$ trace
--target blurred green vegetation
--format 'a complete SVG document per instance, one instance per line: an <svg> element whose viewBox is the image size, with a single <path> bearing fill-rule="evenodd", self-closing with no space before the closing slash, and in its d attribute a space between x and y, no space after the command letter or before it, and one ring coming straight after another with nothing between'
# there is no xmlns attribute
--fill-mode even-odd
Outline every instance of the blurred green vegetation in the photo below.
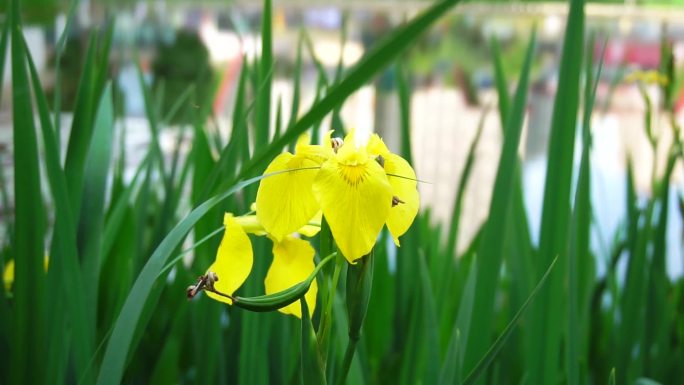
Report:
<svg viewBox="0 0 684 385"><path fill-rule="evenodd" d="M211 95L215 76L209 60L209 52L200 39L196 32L185 30L178 30L172 42L160 42L157 47L157 51L152 65L153 85L153 91L162 95L162 111L170 111L180 95L187 90L189 86L193 86L197 95ZM186 107L172 117L172 123L189 123L191 118Z"/></svg>
<svg viewBox="0 0 684 385"><path fill-rule="evenodd" d="M0 66L8 56L12 66L13 174L13 194L1 183L5 237L0 254L0 271L14 261L13 283L0 299L0 384L162 384L179 383L294 384L345 383L352 384L511 384L679 383L684 374L684 277L669 278L666 269L669 200L682 198L672 193L675 167L684 159L679 127L671 105L655 106L645 96L644 132L651 133L656 113L676 134L668 150L666 170L651 174L651 196L638 196L631 167L627 175L626 217L608 252L590 249L589 237L594 228L590 153L603 150L592 146L591 121L600 69L594 66L593 44L587 43L582 0L571 0L562 56L550 141L539 246L532 242L523 197L521 162L517 154L537 48L534 31L521 45L470 40L483 48L475 50L449 37L437 42L431 26L444 33L443 17L458 1L440 1L375 42L360 62L330 78L318 62L317 99L299 115L302 49L298 50L294 76L294 106L289 114L271 98L274 67L271 1L265 0L259 58L244 60L237 86L229 137L222 135L212 112L213 91L204 91L211 73L201 70L207 54L189 35L162 53L180 68L160 66L169 79L151 88L142 82L150 142L132 177L125 174L129 150L124 146L126 131L116 129L118 103L109 76L113 27L92 34L85 49L73 105L74 117L66 146L59 145L59 115L52 112L23 37L20 4L13 2L0 35ZM429 208L420 213L396 250L384 231L365 267L372 272L372 281L364 281L364 295L371 294L359 341L348 345L358 314L346 312L359 273L359 265L326 265L317 276L321 293L314 317L301 320L275 312L254 313L201 297L188 302L185 291L214 260L224 212L248 213L266 164L304 133L318 134L323 119L332 117L334 127L347 127L338 112L349 96L392 65L400 107L401 155L411 163L411 97L413 76L429 76L436 65L473 67L476 58L492 60L504 138L488 217L470 244L458 245L463 195L471 177L480 135L471 144L449 225L434 225ZM264 294L263 278L272 259L269 240L252 238L255 260L251 275L237 294L250 297ZM178 142L170 156L163 153L159 136L172 124L175 109L194 102L187 111L180 130L169 131ZM325 226L313 242L317 247L317 264L335 247ZM663 65L660 73L672 80L660 90L669 95L680 81L673 66ZM189 153L180 151L187 130L192 134ZM580 151L573 151L577 129L582 138ZM457 24L447 35L469 33ZM660 145L659 138L649 135L653 152ZM664 59L672 56L668 44L663 45ZM518 84L513 96L507 92L512 83ZM433 55L431 64L418 57ZM55 94L66 100L67 90Z"/></svg>

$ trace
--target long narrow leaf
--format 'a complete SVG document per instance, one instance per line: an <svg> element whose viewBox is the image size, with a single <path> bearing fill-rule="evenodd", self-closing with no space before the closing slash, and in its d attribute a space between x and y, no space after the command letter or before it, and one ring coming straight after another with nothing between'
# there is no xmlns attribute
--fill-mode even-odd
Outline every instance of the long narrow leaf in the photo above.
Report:
<svg viewBox="0 0 684 385"><path fill-rule="evenodd" d="M60 303L61 300L51 301L49 306L55 306L50 314L55 314L54 324L59 325L61 316L68 316L61 308L66 307L72 327L71 338L79 343L74 344L74 359L77 373L82 376L88 365L87 360L91 357L94 344L94 324L87 321L85 309L85 293L78 263L77 237L75 220L70 205L65 175L60 165L60 148L50 120L50 113L45 95L41 87L40 80L32 58L28 55L29 68L40 121L45 154L45 167L55 206L56 219L51 250L52 259L51 268L48 272L48 289L51 295L59 297L66 303ZM64 339L66 330L52 329L59 335L51 335L50 348L59 346L68 351L69 344ZM51 379L57 384L64 379L48 370ZM61 359L68 360L68 353L65 357L53 356L52 366ZM56 371L57 367L49 366Z"/></svg>
<svg viewBox="0 0 684 385"><path fill-rule="evenodd" d="M501 334L491 346L487 352L469 374L461 384L464 385L470 385L475 383L493 361L498 353L512 333L518 321L522 316L529 305L543 286L553 269L557 261L557 258L555 258L527 299L506 327Z"/></svg>
<svg viewBox="0 0 684 385"><path fill-rule="evenodd" d="M44 247L45 217L42 198L37 141L32 107L30 97L31 93L26 67L26 53L23 38L18 1L11 1L11 44L13 115L13 134L14 164L17 168L14 174L15 226L15 236L12 248L15 264L14 299L13 307L12 364L11 380L13 384L42 383L44 373L35 370L34 362L46 362L44 344L47 325L46 312L46 283L44 267Z"/></svg>
<svg viewBox="0 0 684 385"><path fill-rule="evenodd" d="M230 196L243 188L261 180L265 176L259 176L244 181L234 186L223 193L209 199L194 209L181 221L177 224L158 246L145 265L134 284L115 323L114 329L103 358L102 367L97 380L97 385L119 384L123 375L124 367L133 335L141 315L143 308L160 271L176 248L196 223L214 207Z"/></svg>
<svg viewBox="0 0 684 385"><path fill-rule="evenodd" d="M534 308L528 336L529 340L527 366L531 384L547 384L556 383L560 374L558 365L563 327L566 293L563 287L566 272L570 218L570 200L575 137L579 99L579 88L584 44L584 0L571 0L558 76L559 82L553 111L548 149L548 158L541 223L539 255L539 263L546 264L557 256L562 262L550 278L549 289L542 293Z"/></svg>
<svg viewBox="0 0 684 385"><path fill-rule="evenodd" d="M509 212L509 203L512 198L516 172L518 146L522 128L527 95L527 88L532 60L536 44L536 32L533 31L528 45L526 57L520 77L512 109L507 119L503 148L499 164L489 211L490 216L484 227L482 238L478 255L478 263L475 296L471 325L471 330L468 336L464 368L469 371L474 367L476 359L481 356L490 339L490 331L493 324L495 293L498 283L499 273L504 252L501 237L504 232Z"/></svg>

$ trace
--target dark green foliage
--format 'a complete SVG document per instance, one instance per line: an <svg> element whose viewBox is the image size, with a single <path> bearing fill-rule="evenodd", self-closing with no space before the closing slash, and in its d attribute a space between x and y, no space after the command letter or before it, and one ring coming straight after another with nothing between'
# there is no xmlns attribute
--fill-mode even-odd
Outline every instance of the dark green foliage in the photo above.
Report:
<svg viewBox="0 0 684 385"><path fill-rule="evenodd" d="M176 32L174 40L170 43L162 42L158 45L156 55L152 67L152 71L154 82L153 88L158 91L163 86L163 93L161 105L161 110L164 115L169 112L182 94L191 86L195 86L195 94L203 97L211 93L214 73L209 61L209 52L195 31L181 29ZM180 107L178 112L171 116L171 123L191 123L189 116L190 103L186 103Z"/></svg>
<svg viewBox="0 0 684 385"><path fill-rule="evenodd" d="M254 200L260 175L267 163L305 132L318 132L329 117L339 136L345 128L339 113L347 98L392 65L400 116L400 155L412 162L411 100L415 77L410 62L425 51L407 49L458 1L448 0L435 3L379 40L355 66L345 69L339 61L332 78L314 57L317 78L315 102L299 117L305 63L312 47L304 32L298 46L294 80L295 107L272 103L274 67L271 2L266 0L262 29L263 56L244 61L236 85L234 112L227 138L212 115L214 83L206 52L196 37L181 32L173 46L161 47L156 87L142 86L151 142L130 180L124 172L130 155L122 145L128 132L116 132L118 101L108 80L113 29L93 32L82 54L70 58L70 48L61 49L64 83L78 84L72 98L65 86L48 100L22 36L19 5L16 1L0 35L0 59L11 54L14 155L14 215L1 218L9 231L0 251L0 272L10 258L16 265L14 285L0 296L0 383L17 384L195 384L519 384L677 383L684 375L684 280L668 276L666 235L671 225L674 177L682 156L682 143L677 138L668 149L666 168L651 175L652 194L644 197L637 188L630 163L626 180L626 218L608 253L591 248L593 217L591 158L591 119L599 72L584 45L582 1L572 1L565 44L563 62L551 137L541 245L533 245L528 227L518 146L526 109L526 96L536 60L534 36L513 66L503 45L493 42L495 79L504 141L488 217L469 244L457 245L463 196L477 161L478 132L469 150L449 225L436 225L429 208L420 213L396 250L387 232L382 232L371 256L353 266L334 254L335 242L325 220L314 240L317 264L327 263L304 283L264 299L263 280L271 262L271 240L253 236L254 270L237 294L242 306L226 306L202 296L186 301L186 289L213 261L220 239L223 213L245 214ZM299 299L315 276L319 290L317 309L310 317L302 301L303 320L267 310ZM65 162L61 161L58 128L48 102L74 108L74 119ZM190 123L172 133L178 145L189 135L191 150L163 154L160 138L176 122ZM650 107L643 128L652 134L651 121L662 113L676 134L680 129L668 104ZM582 149L578 172L572 169L576 127L581 127ZM0 168L2 212L12 206ZM517 75L515 96L508 95L509 76ZM677 84L677 73L664 61L662 69ZM67 82L70 65L77 65L79 77ZM596 277L595 265L605 260L606 274ZM649 143L656 149L659 138L653 134ZM44 255L50 255L49 269L44 270ZM340 34L344 45L349 31L345 29Z"/></svg>

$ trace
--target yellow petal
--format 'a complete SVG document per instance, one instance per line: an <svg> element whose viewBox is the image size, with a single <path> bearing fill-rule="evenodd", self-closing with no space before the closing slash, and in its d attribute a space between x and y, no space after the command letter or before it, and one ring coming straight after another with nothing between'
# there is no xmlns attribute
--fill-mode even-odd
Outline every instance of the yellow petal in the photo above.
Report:
<svg viewBox="0 0 684 385"><path fill-rule="evenodd" d="M350 263L370 252L389 214L392 196L391 187L383 169L378 163L368 157L365 152L348 146L354 144L353 140L346 140L336 157L324 163L314 182L314 192L325 217L329 224L334 238L340 250Z"/></svg>
<svg viewBox="0 0 684 385"><path fill-rule="evenodd" d="M314 162L319 165L334 155L330 139L333 131L328 131L325 135L321 145L311 145L308 134L303 134L298 140L295 149L296 156L304 157Z"/></svg>
<svg viewBox="0 0 684 385"><path fill-rule="evenodd" d="M266 294L271 294L279 292L289 288L307 279L314 269L313 256L314 258L314 250L308 242L291 236L287 236L280 242L274 242L273 253L273 261L269 269L264 282ZM316 306L317 284L315 279L305 296L305 299L312 315ZM297 301L285 307L278 310L283 313L295 315L296 317L301 318L301 310L299 302Z"/></svg>
<svg viewBox="0 0 684 385"><path fill-rule="evenodd" d="M370 138L367 146L369 154L374 157L380 155L386 157L390 152L381 138L376 134L372 134Z"/></svg>
<svg viewBox="0 0 684 385"><path fill-rule="evenodd" d="M318 164L306 157L284 153L276 157L265 171L266 174L287 170L294 170L267 177L261 181L256 197L258 220L264 227L276 240L280 240L307 224L319 209L318 205L312 193L312 185L314 178L318 172Z"/></svg>
<svg viewBox="0 0 684 385"><path fill-rule="evenodd" d="M208 270L216 273L219 279L215 284L215 289L220 292L225 294L232 295L244 282L247 278L251 270L253 262L253 254L251 244L249 238L242 228L232 215L228 213L224 217L224 224L226 227L223 238L217 252L217 256L215 262L210 266ZM228 304L232 304L231 300L225 297L209 292L205 293L211 298Z"/></svg>
<svg viewBox="0 0 684 385"><path fill-rule="evenodd" d="M235 220L246 233L250 234L254 234L260 236L266 235L267 233L262 224L258 220L256 215L244 215L242 216L234 217Z"/></svg>
<svg viewBox="0 0 684 385"><path fill-rule="evenodd" d="M322 211L319 210L315 215L309 222L309 223L298 230L298 233L307 237L313 237L320 232L322 217Z"/></svg>
<svg viewBox="0 0 684 385"><path fill-rule="evenodd" d="M9 261L8 261L4 267L3 275L3 279L5 290L5 291L9 293L12 287L14 280L14 259L13 259Z"/></svg>
<svg viewBox="0 0 684 385"><path fill-rule="evenodd" d="M3 282L5 291L9 293L12 288L14 282L15 274L15 264L14 259L10 259L5 265L3 271ZM44 259L44 271L47 272L49 265L49 256L45 254Z"/></svg>
<svg viewBox="0 0 684 385"><path fill-rule="evenodd" d="M397 198L402 202L391 208L387 221L387 226L393 238L396 245L399 246L399 237L405 233L410 227L416 216L419 208L419 197L415 172L407 161L395 154L389 153L384 155L384 166L390 185L391 183L393 196Z"/></svg>

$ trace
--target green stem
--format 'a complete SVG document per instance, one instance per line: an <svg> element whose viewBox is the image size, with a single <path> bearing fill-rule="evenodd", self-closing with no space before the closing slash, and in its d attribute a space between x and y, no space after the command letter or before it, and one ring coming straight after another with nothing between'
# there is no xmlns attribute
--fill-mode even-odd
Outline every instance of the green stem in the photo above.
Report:
<svg viewBox="0 0 684 385"><path fill-rule="evenodd" d="M322 354L323 362L326 362L329 354L330 346L329 342L332 325L333 313L333 305L340 274L345 262L344 256L338 255L334 269L332 280L332 284L329 286L327 299L325 303L325 310L321 315L320 327L319 330L318 337L320 348Z"/></svg>
<svg viewBox="0 0 684 385"><path fill-rule="evenodd" d="M345 384L348 373L356 350L357 340L351 339L350 337L345 353L341 374L337 383L337 385L341 385Z"/></svg>

